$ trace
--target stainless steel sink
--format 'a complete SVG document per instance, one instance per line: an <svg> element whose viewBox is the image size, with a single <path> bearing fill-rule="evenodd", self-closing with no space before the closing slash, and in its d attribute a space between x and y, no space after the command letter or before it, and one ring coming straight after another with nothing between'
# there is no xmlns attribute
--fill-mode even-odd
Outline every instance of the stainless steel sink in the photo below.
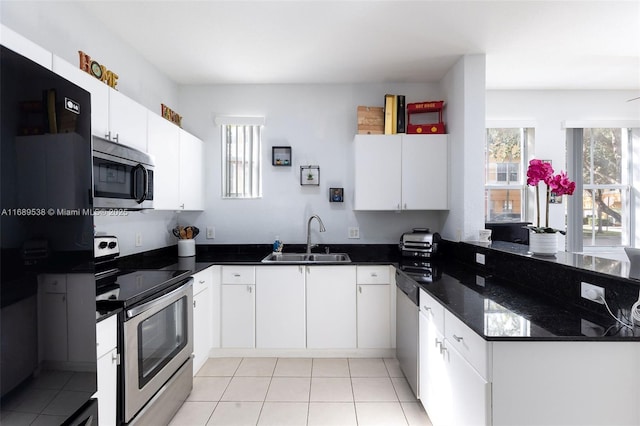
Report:
<svg viewBox="0 0 640 426"><path fill-rule="evenodd" d="M336 263L350 263L351 260L347 253L332 253L328 254L320 253L271 253L264 258L261 262L264 263Z"/></svg>

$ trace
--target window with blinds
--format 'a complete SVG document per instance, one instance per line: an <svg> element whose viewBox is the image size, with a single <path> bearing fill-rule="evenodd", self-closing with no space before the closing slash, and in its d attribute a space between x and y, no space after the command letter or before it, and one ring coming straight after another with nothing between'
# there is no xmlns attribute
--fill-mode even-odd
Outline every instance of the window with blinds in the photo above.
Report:
<svg viewBox="0 0 640 426"><path fill-rule="evenodd" d="M222 192L223 198L258 198L262 197L261 138L262 125L258 124L221 124L222 155L223 185Z"/></svg>

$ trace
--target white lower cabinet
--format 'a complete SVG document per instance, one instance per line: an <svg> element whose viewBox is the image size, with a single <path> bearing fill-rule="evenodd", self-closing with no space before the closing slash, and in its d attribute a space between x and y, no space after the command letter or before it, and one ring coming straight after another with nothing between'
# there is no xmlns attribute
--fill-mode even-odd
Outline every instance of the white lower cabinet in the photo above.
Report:
<svg viewBox="0 0 640 426"><path fill-rule="evenodd" d="M488 349L483 339L447 311L421 288L419 299L420 303L419 330L420 365L419 378L420 399L434 426L445 425L491 425L491 388L488 380L486 364ZM472 365L470 359L477 365Z"/></svg>
<svg viewBox="0 0 640 426"><path fill-rule="evenodd" d="M221 348L255 348L255 266L222 266L221 301Z"/></svg>
<svg viewBox="0 0 640 426"><path fill-rule="evenodd" d="M308 349L392 349L395 345L395 298L390 294L394 268L388 265L365 266L345 265L283 265L245 266L223 265L220 270L220 297L213 296L213 306L216 311L216 300L220 299L220 345L216 344L214 336L212 347L235 349L267 349L271 350Z"/></svg>
<svg viewBox="0 0 640 426"><path fill-rule="evenodd" d="M307 266L306 270L307 330L307 347L315 349L335 349L356 348L357 344L356 339L356 265L338 265L336 266Z"/></svg>
<svg viewBox="0 0 640 426"><path fill-rule="evenodd" d="M392 320L392 309L390 277L390 266L357 266L357 347L365 349L392 348L392 324L396 324Z"/></svg>
<svg viewBox="0 0 640 426"><path fill-rule="evenodd" d="M100 425L116 425L117 399L117 367L119 363L119 355L117 347L117 316L114 315L96 324L97 380L98 420Z"/></svg>
<svg viewBox="0 0 640 426"><path fill-rule="evenodd" d="M491 396L489 383L475 370L455 348L448 344L445 338L443 354L443 364L444 368L442 376L448 379L449 392L442 403L451 407L450 411L446 413L445 418L449 420L444 424L459 425L490 425L490 400Z"/></svg>
<svg viewBox="0 0 640 426"><path fill-rule="evenodd" d="M434 426L447 425L490 425L499 426L522 425L640 425L640 391L637 384L640 380L640 345L634 342L516 341L487 341L464 324L421 289L419 333L420 349L420 399ZM606 368L598 367L606 361Z"/></svg>
<svg viewBox="0 0 640 426"><path fill-rule="evenodd" d="M287 266L268 266L256 267L256 348L278 348L282 349L299 348L306 348L305 299L305 266Z"/></svg>
<svg viewBox="0 0 640 426"><path fill-rule="evenodd" d="M194 282L193 293L194 291L193 302L193 349L194 353L193 366L193 375L203 366L209 356L209 352L212 346L213 315L212 314L212 269L208 268L193 275Z"/></svg>

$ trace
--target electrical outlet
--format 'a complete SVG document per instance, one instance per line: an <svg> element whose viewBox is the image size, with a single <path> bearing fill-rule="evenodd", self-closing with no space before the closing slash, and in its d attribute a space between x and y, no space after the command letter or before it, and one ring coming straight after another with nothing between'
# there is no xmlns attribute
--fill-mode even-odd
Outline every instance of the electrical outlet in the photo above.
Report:
<svg viewBox="0 0 640 426"><path fill-rule="evenodd" d="M485 255L480 253L476 253L475 258L477 263L484 265L485 265Z"/></svg>
<svg viewBox="0 0 640 426"><path fill-rule="evenodd" d="M213 227L207 227L206 230L206 238L209 239L214 239L215 237L215 228Z"/></svg>
<svg viewBox="0 0 640 426"><path fill-rule="evenodd" d="M142 245L142 234L139 232L138 231L135 235L135 246L137 247L141 247Z"/></svg>
<svg viewBox="0 0 640 426"><path fill-rule="evenodd" d="M348 230L348 238L351 239L358 239L360 238L359 229L358 227L349 227Z"/></svg>
<svg viewBox="0 0 640 426"><path fill-rule="evenodd" d="M585 282L581 282L581 297L599 304L604 304L603 300L605 296L605 292L604 288Z"/></svg>

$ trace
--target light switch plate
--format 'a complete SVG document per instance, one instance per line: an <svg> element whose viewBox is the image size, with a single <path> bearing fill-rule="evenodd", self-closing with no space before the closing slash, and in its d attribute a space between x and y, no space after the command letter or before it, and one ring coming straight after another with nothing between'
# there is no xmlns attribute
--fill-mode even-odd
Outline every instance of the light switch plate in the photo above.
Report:
<svg viewBox="0 0 640 426"><path fill-rule="evenodd" d="M476 262L480 264L485 265L485 255L480 253L476 253L475 258L476 258Z"/></svg>
<svg viewBox="0 0 640 426"><path fill-rule="evenodd" d="M215 227L207 227L206 230L206 238L209 239L215 239Z"/></svg>
<svg viewBox="0 0 640 426"><path fill-rule="evenodd" d="M351 239L358 239L360 238L359 229L358 227L349 227L348 230L348 238Z"/></svg>

